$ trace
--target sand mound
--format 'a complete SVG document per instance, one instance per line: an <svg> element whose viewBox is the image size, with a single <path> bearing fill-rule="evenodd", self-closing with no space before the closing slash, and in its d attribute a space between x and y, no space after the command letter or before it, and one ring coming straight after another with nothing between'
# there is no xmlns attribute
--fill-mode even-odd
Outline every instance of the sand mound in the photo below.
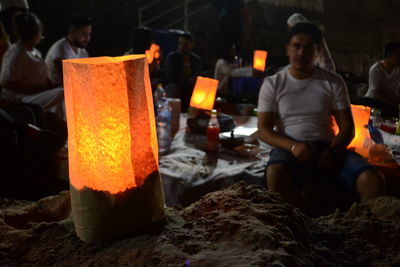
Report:
<svg viewBox="0 0 400 267"><path fill-rule="evenodd" d="M277 195L267 192L262 188L241 182L225 190L209 194L190 206L183 209L167 208L168 224L158 232L117 241L98 244L86 244L79 240L74 233L72 220L69 216L69 196L67 192L35 202L0 200L0 265L77 266L85 265L104 266L128 265L133 266L264 266L310 266L399 265L400 237L400 199L385 197L375 199L363 204L354 204L348 212L341 212L337 210L335 214L315 219L307 217L299 210L283 202Z"/></svg>

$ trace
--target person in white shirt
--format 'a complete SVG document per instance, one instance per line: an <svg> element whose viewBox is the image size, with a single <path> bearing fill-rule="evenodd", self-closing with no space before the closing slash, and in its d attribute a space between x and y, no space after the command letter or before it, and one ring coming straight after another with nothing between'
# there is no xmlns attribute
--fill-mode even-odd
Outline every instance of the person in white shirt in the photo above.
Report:
<svg viewBox="0 0 400 267"><path fill-rule="evenodd" d="M324 69L332 72L336 72L336 68L327 45L325 38L323 38L322 41L321 46L321 50L315 61L315 64L320 67ZM302 22L308 22L308 19L301 14L299 13L294 13L288 18L287 23L289 29L295 25L296 24Z"/></svg>
<svg viewBox="0 0 400 267"><path fill-rule="evenodd" d="M67 59L81 58L90 57L86 49L86 48L90 41L92 29L90 17L74 16L71 20L67 37L64 37L55 42L50 48L46 56L45 61L48 67L48 76L52 83L62 87L63 83L62 64L62 60Z"/></svg>
<svg viewBox="0 0 400 267"><path fill-rule="evenodd" d="M295 193L305 181L305 177L311 177L315 174L320 182L337 185L347 190L355 190L362 200L384 195L385 182L381 174L366 162L360 155L346 149L354 135L354 125L346 85L340 77L315 65L315 60L321 47L322 33L316 25L308 23L298 23L290 29L287 49L290 65L274 75L266 78L260 90L258 108L258 135L261 140L274 147L270 154L270 159L266 168L266 177L268 189L273 192L280 193L282 197L293 204L298 204ZM332 125L332 115L339 126L339 133L335 136Z"/></svg>
<svg viewBox="0 0 400 267"><path fill-rule="evenodd" d="M377 62L372 65L369 71L369 88L365 96L374 100L371 106L382 109L383 113L388 113L392 116L398 116L398 107L400 103L400 42L391 42L385 45L384 59Z"/></svg>
<svg viewBox="0 0 400 267"><path fill-rule="evenodd" d="M12 102L19 101L19 102L39 104L45 111L49 111L57 114L60 118L65 119L64 92L62 88L56 88L49 80L47 76L47 67L39 50L35 48L42 38L42 25L39 19L32 13L27 12L25 13L17 13L14 18L14 24L18 40L8 49L3 58L0 78L3 88L2 97L6 100Z"/></svg>

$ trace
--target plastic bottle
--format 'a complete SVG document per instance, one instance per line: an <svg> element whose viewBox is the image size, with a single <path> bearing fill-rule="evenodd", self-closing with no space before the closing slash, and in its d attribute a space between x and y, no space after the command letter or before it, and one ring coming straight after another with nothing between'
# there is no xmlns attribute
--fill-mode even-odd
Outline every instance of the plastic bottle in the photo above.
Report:
<svg viewBox="0 0 400 267"><path fill-rule="evenodd" d="M166 98L166 93L163 87L162 86L161 82L159 85L158 83L156 90L154 92L154 103L156 107L157 110L157 105L158 107L160 101L164 98Z"/></svg>
<svg viewBox="0 0 400 267"><path fill-rule="evenodd" d="M209 152L213 153L217 153L219 149L219 137L220 129L217 117L217 111L213 108L211 115L211 117L208 124L207 133L207 145L206 150Z"/></svg>
<svg viewBox="0 0 400 267"><path fill-rule="evenodd" d="M158 144L158 148L159 154L164 154L170 150L171 142L171 127L172 113L171 108L166 97L163 97L162 99L158 101L157 108L157 115L156 120Z"/></svg>

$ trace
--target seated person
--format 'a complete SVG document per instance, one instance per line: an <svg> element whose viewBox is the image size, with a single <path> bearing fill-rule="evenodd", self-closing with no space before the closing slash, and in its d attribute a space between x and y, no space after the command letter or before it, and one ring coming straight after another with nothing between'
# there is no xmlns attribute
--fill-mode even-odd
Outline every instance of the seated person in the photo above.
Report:
<svg viewBox="0 0 400 267"><path fill-rule="evenodd" d="M369 71L369 88L365 96L370 99L370 103L365 104L382 109L382 114L397 117L398 113L398 107L400 103L400 42L392 42L385 45L384 59L377 62L372 65Z"/></svg>
<svg viewBox="0 0 400 267"><path fill-rule="evenodd" d="M315 61L315 64L320 67L326 70L334 72L336 71L335 65L332 58L328 47L324 37L323 38L321 44L321 50ZM295 25L296 24L302 22L308 22L308 19L301 14L299 13L294 13L288 18L287 23L289 29Z"/></svg>
<svg viewBox="0 0 400 267"><path fill-rule="evenodd" d="M53 84L59 86L63 86L62 60L67 59L83 58L90 57L86 49L85 49L89 43L91 38L91 30L92 32L91 20L89 17L73 16L70 22L68 33L67 37L64 37L55 42L50 48L46 56L45 61L48 67L48 74L49 78Z"/></svg>
<svg viewBox="0 0 400 267"><path fill-rule="evenodd" d="M273 192L279 192L284 199L293 204L299 203L296 197L296 190L306 181L306 177L318 175L317 179L322 182L337 184L341 188L346 188L350 191L356 190L362 201L384 194L385 182L382 176L359 155L346 149L354 135L354 125L346 86L344 82L338 75L315 66L315 60L321 47L322 33L316 25L308 23L298 23L290 29L287 49L290 65L272 76L266 78L260 90L258 108L258 135L261 140L274 147L270 154L270 159L266 168L266 177L268 189ZM332 114L339 127L339 133L335 136L332 127ZM304 177L299 175L299 173L305 173Z"/></svg>
<svg viewBox="0 0 400 267"><path fill-rule="evenodd" d="M39 50L34 47L42 40L42 25L37 16L32 13L18 13L14 18L14 24L18 40L6 52L3 59L1 73L0 77L3 88L2 96L5 100L13 102L17 101L22 102L39 104L44 110L57 114L60 118L65 119L64 92L62 88L56 88L49 80L47 74L47 68L46 64L42 58Z"/></svg>
<svg viewBox="0 0 400 267"><path fill-rule="evenodd" d="M196 79L201 70L201 60L199 56L192 52L194 45L194 39L191 33L185 32L179 37L178 44L178 49L168 54L165 64L166 80L166 84L165 89L168 97L180 98L182 103L182 111L185 112L188 107Z"/></svg>
<svg viewBox="0 0 400 267"><path fill-rule="evenodd" d="M249 67L240 67L235 61L236 54L235 45L230 43L226 43L221 45L220 50L220 57L217 61L215 66L214 77L216 79L219 81L218 90L219 92L224 94L228 93L229 85L231 77L249 77L253 76L253 68Z"/></svg>

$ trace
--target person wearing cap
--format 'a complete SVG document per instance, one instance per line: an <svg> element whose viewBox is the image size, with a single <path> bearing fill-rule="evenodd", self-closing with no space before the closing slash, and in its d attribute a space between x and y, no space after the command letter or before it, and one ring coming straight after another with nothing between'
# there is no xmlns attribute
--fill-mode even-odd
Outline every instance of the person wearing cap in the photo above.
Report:
<svg viewBox="0 0 400 267"><path fill-rule="evenodd" d="M266 143L274 147L270 154L270 158L266 168L266 177L268 189L279 194L291 204L300 204L298 192L304 189L304 183L333 186L339 188L342 192L357 193L361 201L383 195L385 191L385 181L382 175L357 153L346 149L354 136L354 126L346 84L340 76L315 65L315 60L321 48L322 34L318 26L310 23L297 23L290 29L288 42L286 51L290 62L288 67L265 79L260 90L258 102L258 137ZM332 116L339 127L339 131L336 135L332 126Z"/></svg>
<svg viewBox="0 0 400 267"><path fill-rule="evenodd" d="M326 70L334 72L336 71L336 68L327 45L325 38L322 39L322 40L320 53L316 61L316 65ZM308 22L308 20L306 17L299 13L294 13L288 18L287 23L289 29L295 25L296 24L302 22Z"/></svg>

